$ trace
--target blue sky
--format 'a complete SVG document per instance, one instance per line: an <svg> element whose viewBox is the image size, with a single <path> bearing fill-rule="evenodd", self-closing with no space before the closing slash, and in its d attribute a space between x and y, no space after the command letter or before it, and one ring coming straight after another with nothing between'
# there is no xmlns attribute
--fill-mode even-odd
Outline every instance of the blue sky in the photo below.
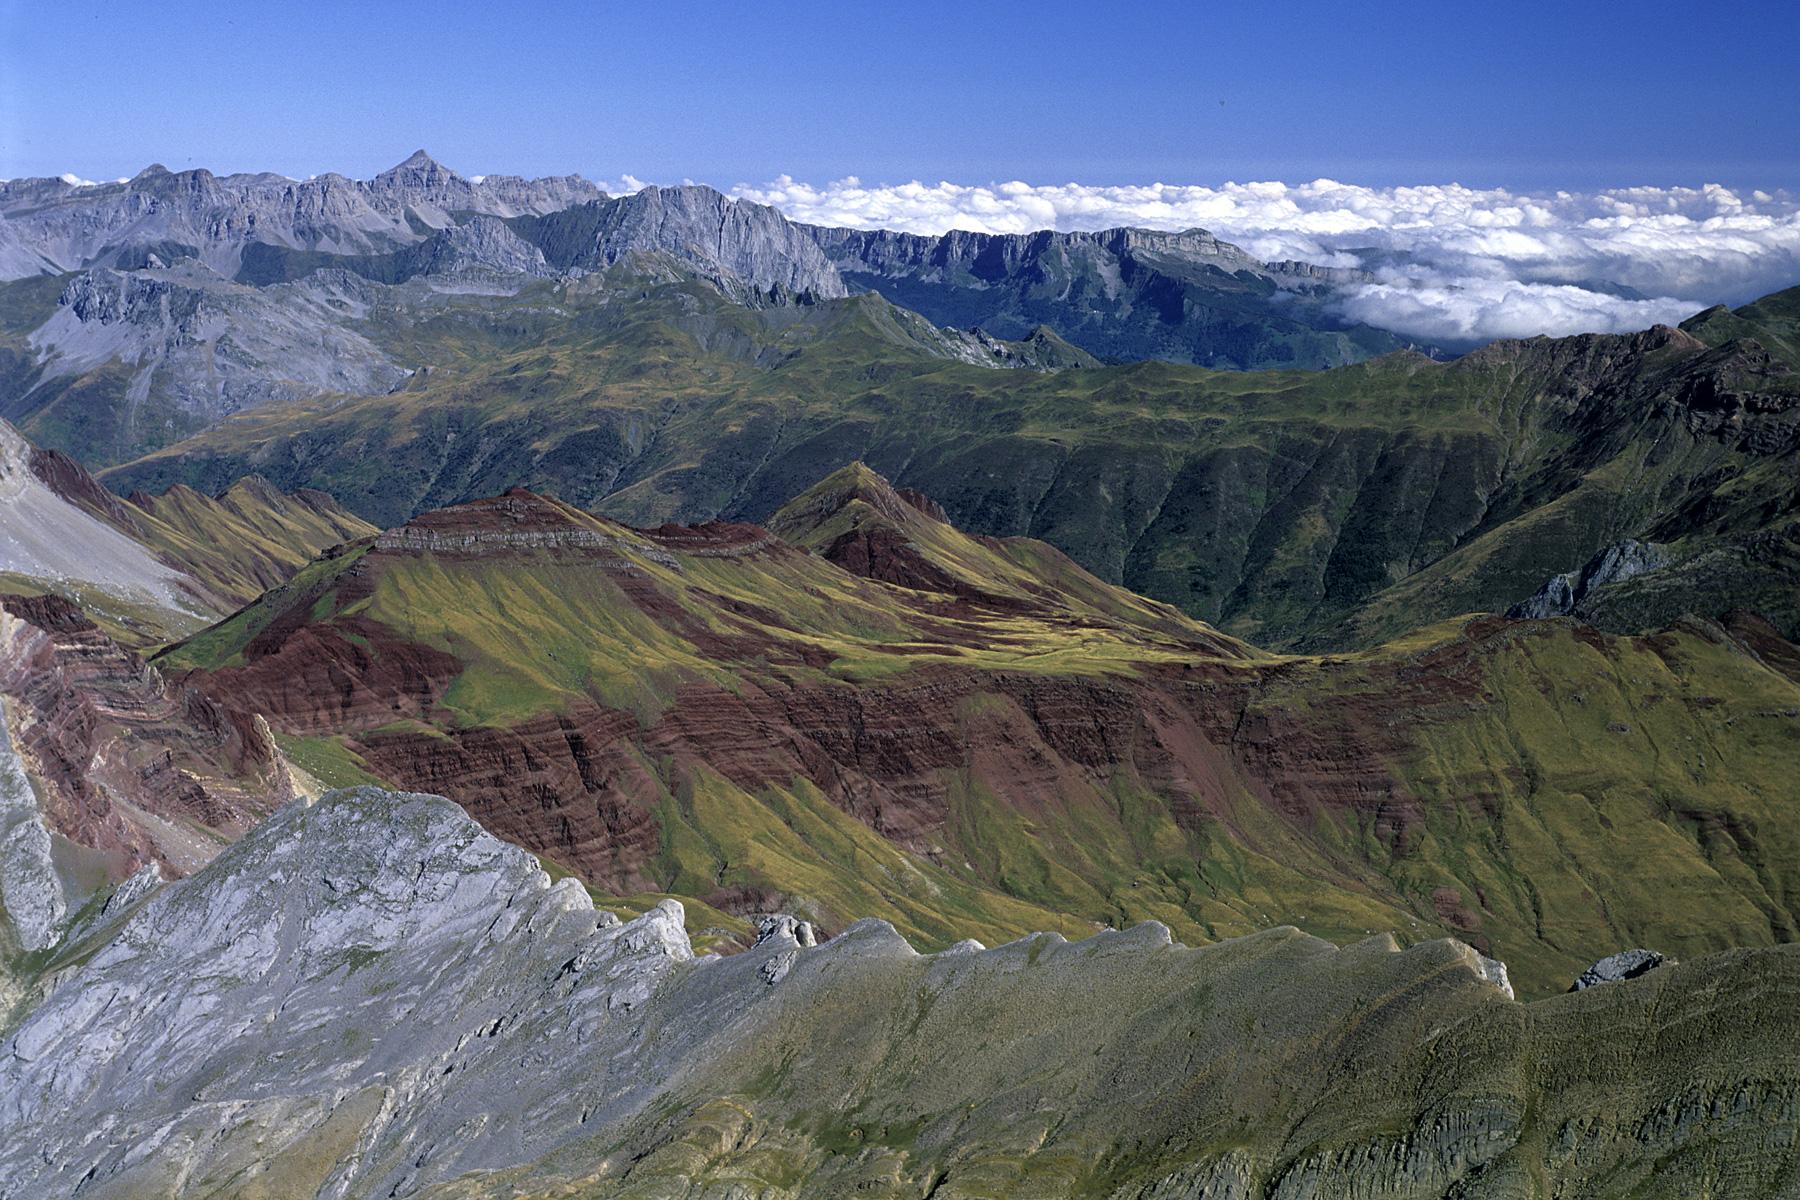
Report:
<svg viewBox="0 0 1800 1200"><path fill-rule="evenodd" d="M0 0L0 177L71 172L98 180L132 173L154 159L173 167L371 175L422 145L458 170L756 184L773 178L1128 183L1333 178L1377 186L1436 181L1530 189L1717 183L1742 188L1800 188L1800 9L1791 3L1250 3L709 3L396 2L303 4Z"/></svg>

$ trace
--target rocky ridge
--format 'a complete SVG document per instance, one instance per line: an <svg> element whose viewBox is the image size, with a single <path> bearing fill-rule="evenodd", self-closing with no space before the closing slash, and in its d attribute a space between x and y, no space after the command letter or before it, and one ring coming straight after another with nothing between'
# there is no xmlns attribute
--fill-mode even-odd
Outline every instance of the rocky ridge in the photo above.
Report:
<svg viewBox="0 0 1800 1200"><path fill-rule="evenodd" d="M0 183L0 228L14 245L31 250L0 257L11 277L46 269L58 272L101 266L140 267L153 255L168 263L192 256L226 279L236 276L246 247L258 243L340 255L379 254L426 240L433 231L453 226L461 213L507 218L556 211L603 196L596 186L576 176L530 180L494 175L475 182L445 168L422 150L367 182L329 173L302 182L270 173L217 176L203 169L172 172L156 164L125 181L80 187L58 179L18 179Z"/></svg>
<svg viewBox="0 0 1800 1200"><path fill-rule="evenodd" d="M1439 940L1401 951L1386 937L1341 950L1285 928L1195 951L1153 923L1072 943L1042 934L1000 947L918 955L883 922L860 922L816 947L792 918L767 921L755 947L733 958L694 957L673 901L624 924L438 799L361 789L286 808L192 879L133 895L85 933L84 961L63 967L45 999L6 1034L0 1072L0 1173L19 1189L79 1185L84 1197L237 1193L470 1197L596 1191L619 1197L756 1194L769 1200L854 1190L883 1195L1159 1198L1199 1195L1528 1198L1568 1189L1590 1196L1777 1195L1800 1183L1786 1145L1800 1119L1800 1062L1793 1054L1800 958L1786 949L1720 955L1577 995L1521 1006L1488 983L1468 946Z"/></svg>
<svg viewBox="0 0 1800 1200"><path fill-rule="evenodd" d="M138 648L190 632L253 599L290 576L323 548L374 533L374 528L337 505L330 496L309 488L286 494L259 477L247 476L213 497L179 484L155 497L138 491L125 500L106 490L71 456L31 445L7 422L0 425L0 590L54 594L73 601L111 636Z"/></svg>
<svg viewBox="0 0 1800 1200"><path fill-rule="evenodd" d="M1600 589L1628 580L1668 565L1669 559L1663 548L1631 539L1626 539L1605 548L1578 569L1552 577L1532 596L1507 610L1507 616L1522 619L1541 619L1575 613Z"/></svg>
<svg viewBox="0 0 1800 1200"><path fill-rule="evenodd" d="M1327 302L1336 288L1366 281L1362 273L1295 262L1266 263L1200 229L1172 232L1123 227L1094 232L1040 231L1023 235L952 231L938 236L806 226L851 287L877 291L943 325L979 325L1004 337L1024 337L1034 326L1046 325L1087 352L1112 361L1157 358L1227 369L1334 366L1407 347L1406 339L1330 317Z"/></svg>
<svg viewBox="0 0 1800 1200"><path fill-rule="evenodd" d="M0 421L0 544L0 573L37 581L53 587L92 588L126 606L141 606L166 612L190 629L202 624L208 608L193 580L177 569L156 559L147 549L125 533L53 490L33 466L39 461L35 449L7 423Z"/></svg>
<svg viewBox="0 0 1800 1200"><path fill-rule="evenodd" d="M649 187L631 195L597 201L546 216L513 222L515 230L542 249L547 260L561 270L594 270L611 266L634 254L668 252L720 282L767 293L770 289L819 298L843 297L848 292L837 272L805 232L771 207L731 199L705 186Z"/></svg>

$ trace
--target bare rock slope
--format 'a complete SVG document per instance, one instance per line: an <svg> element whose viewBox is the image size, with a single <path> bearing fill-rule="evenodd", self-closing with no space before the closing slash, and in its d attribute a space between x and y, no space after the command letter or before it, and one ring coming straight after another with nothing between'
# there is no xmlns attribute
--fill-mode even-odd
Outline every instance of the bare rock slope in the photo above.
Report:
<svg viewBox="0 0 1800 1200"><path fill-rule="evenodd" d="M1722 954L1529 1006L1508 999L1461 942L1429 941L1402 952L1386 937L1341 950L1288 928L1191 950L1153 923L1072 943L1053 935L919 956L884 922L861 922L816 948L793 921L768 921L755 948L729 959L693 956L673 901L621 925L570 880L552 884L528 855L494 840L443 799L363 789L285 809L198 874L70 931L53 951L51 995L0 1043L0 1176L17 1196L925 1196L1298 1197L1781 1196L1800 1186L1792 1148L1800 1113L1800 955L1788 949Z"/></svg>

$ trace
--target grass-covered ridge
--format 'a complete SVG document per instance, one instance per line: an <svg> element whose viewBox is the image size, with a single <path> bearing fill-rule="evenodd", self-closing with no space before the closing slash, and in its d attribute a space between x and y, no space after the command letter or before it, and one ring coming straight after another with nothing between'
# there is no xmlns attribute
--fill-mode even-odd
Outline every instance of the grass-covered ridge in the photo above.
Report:
<svg viewBox="0 0 1800 1200"><path fill-rule="evenodd" d="M1522 989L1552 992L1601 953L1642 942L1679 954L1795 938L1800 862L1787 777L1800 752L1800 688L1768 650L1719 625L1694 621L1642 638L1604 635L1576 624L1461 617L1351 655L1271 655L1097 579L1042 542L970 537L863 465L853 464L784 505L770 524L636 529L524 491L435 512L323 559L242 612L160 657L157 665L264 713L321 770L451 795L504 835L613 893L691 895L726 913L792 907L831 929L859 916L882 915L925 945L1160 919L1194 943L1288 923L1340 943L1392 928L1408 939L1450 932L1510 962Z"/></svg>

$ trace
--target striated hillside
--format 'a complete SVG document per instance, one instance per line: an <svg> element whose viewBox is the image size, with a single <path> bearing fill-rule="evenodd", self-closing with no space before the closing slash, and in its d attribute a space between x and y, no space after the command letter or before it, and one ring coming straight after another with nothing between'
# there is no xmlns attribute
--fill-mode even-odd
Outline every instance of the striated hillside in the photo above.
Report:
<svg viewBox="0 0 1800 1200"><path fill-rule="evenodd" d="M1713 619L1742 604L1761 608L1793 635L1796 456L1800 451L1800 374L1786 352L1797 291L1677 330L1496 343L1449 364L1405 354L1326 372L1222 373L1160 363L1046 372L976 370L921 351L931 326L872 296L759 310L732 305L706 284L674 276L649 284L625 270L544 292L531 319L470 300L437 333L463 357L395 395L255 410L191 441L108 472L110 487L220 486L255 471L284 487L321 486L381 524L519 484L636 523L768 518L797 491L853 460L934 497L960 526L986 534L1043 538L1098 574L1263 645L1305 648L1371 646L1419 625L1475 611L1502 611L1626 538L1664 547L1667 569L1633 583L1643 601L1616 605L1618 632L1640 632L1693 612Z"/></svg>
<svg viewBox="0 0 1800 1200"><path fill-rule="evenodd" d="M375 533L375 528L341 508L327 495L306 488L289 495L250 475L212 498L179 485L156 497L137 492L124 501L100 485L80 464L63 453L34 447L0 421L0 585L28 594L53 593L75 599L88 615L125 643L141 647L192 631L251 600L288 577L324 548Z"/></svg>
<svg viewBox="0 0 1800 1200"><path fill-rule="evenodd" d="M793 908L829 930L877 914L928 944L1159 918L1192 942L1237 935L1284 921L1339 942L1393 927L1409 938L1449 932L1508 962L1525 991L1559 990L1588 960L1644 942L1680 954L1794 939L1800 862L1786 771L1800 745L1800 695L1790 646L1765 625L1690 622L1644 637L1610 637L1567 621L1454 620L1358 655L1273 657L1097 579L1042 542L973 538L945 523L933 505L859 466L834 474L758 526L628 528L525 491L441 510L332 553L233 618L158 657L157 667L233 707L263 713L300 763L329 782L376 779L451 796L493 831L609 892L677 892L734 913Z"/></svg>
<svg viewBox="0 0 1800 1200"><path fill-rule="evenodd" d="M1378 1196L1406 1200L1469 1194L1495 1198L1785 1196L1800 1186L1791 1147L1800 1095L1800 957L1791 948L1731 951L1528 1005L1511 999L1467 944L1434 939L1401 952L1384 936L1341 949L1287 927L1195 950L1155 923L1072 942L1044 933L989 950L970 943L922 956L883 921L860 921L823 944L791 917L768 920L754 948L733 958L695 957L673 901L624 924L438 799L362 789L284 810L189 881L125 895L74 929L47 964L63 981L0 1045L0 1176L36 1194L79 1178L82 1196L665 1197L679 1195L1110 1198Z"/></svg>

